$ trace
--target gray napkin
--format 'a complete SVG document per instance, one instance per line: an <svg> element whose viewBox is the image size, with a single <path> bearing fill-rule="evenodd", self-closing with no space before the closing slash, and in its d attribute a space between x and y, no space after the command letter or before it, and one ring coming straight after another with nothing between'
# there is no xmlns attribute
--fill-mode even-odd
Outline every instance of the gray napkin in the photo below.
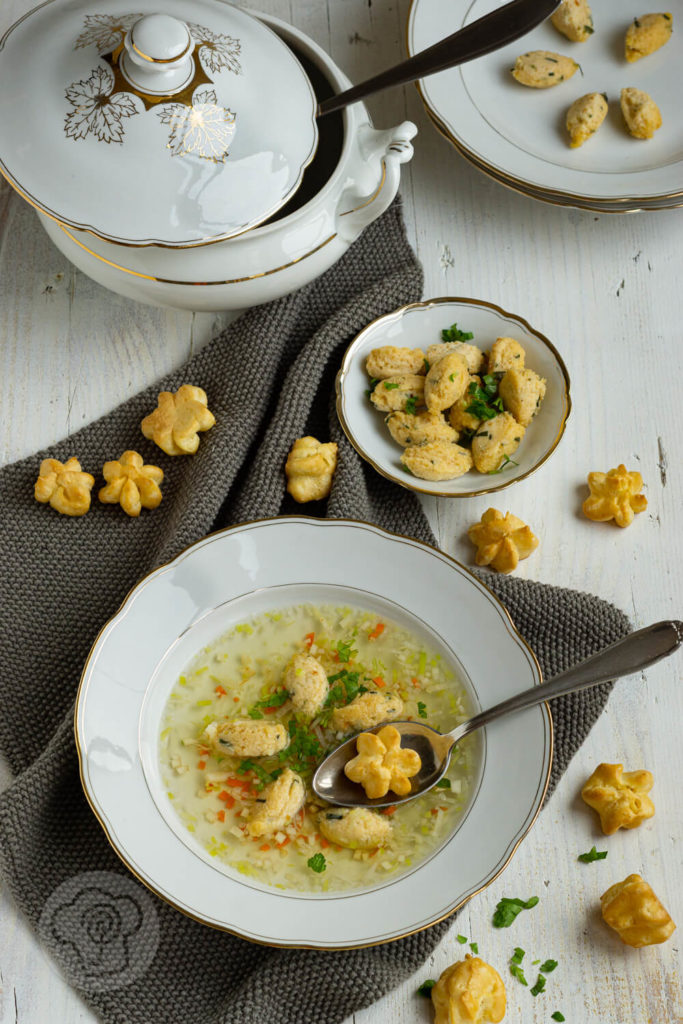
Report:
<svg viewBox="0 0 683 1024"><path fill-rule="evenodd" d="M300 292L245 314L181 369L53 448L0 470L0 535L4 541L0 572L0 748L17 777L0 798L0 867L11 893L67 976L103 1021L122 1024L334 1024L374 1001L418 968L449 927L450 921L386 946L342 952L286 951L258 946L201 925L148 893L121 865L81 793L73 736L73 704L82 666L98 631L140 577L216 527L297 510L285 495L284 462L293 439L308 432L340 444L339 464L328 506L306 506L308 514L362 519L433 544L434 540L416 497L381 478L360 460L341 432L332 401L334 375L346 345L369 320L421 296L422 274L405 238L399 204L394 205L328 273ZM549 677L625 634L629 628L625 615L594 597L486 573L486 582L503 601ZM71 520L33 501L33 487L41 458L78 456L84 469L97 477L104 462L133 447L165 471L161 507L131 520L117 507L96 502L85 517ZM205 388L217 421L194 457L169 458L140 435L139 420L154 407L158 390L174 390L185 381ZM609 691L608 685L554 703L555 741L553 787L602 710Z"/></svg>

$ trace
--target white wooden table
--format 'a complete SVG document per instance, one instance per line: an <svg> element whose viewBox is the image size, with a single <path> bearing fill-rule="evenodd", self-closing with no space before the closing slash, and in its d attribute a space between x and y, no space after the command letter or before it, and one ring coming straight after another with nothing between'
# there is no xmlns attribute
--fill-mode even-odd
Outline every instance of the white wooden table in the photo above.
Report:
<svg viewBox="0 0 683 1024"><path fill-rule="evenodd" d="M519 576L591 591L623 608L637 626L666 617L683 618L683 489L678 445L683 434L683 406L680 397L683 290L681 275L683 212L614 217L545 206L508 191L471 169L431 127L413 87L371 101L376 124L389 126L409 116L420 126L414 162L405 169L403 191L409 235L426 270L425 294L481 297L523 315L556 343L570 369L574 407L564 441L542 470L492 502L521 516L541 538L540 549L519 567ZM481 955L499 968L508 988L508 1021L542 1024L559 1008L570 1024L682 1024L683 1006L679 931L664 946L628 949L600 922L598 896L608 885L632 872L641 872L683 926L683 756L678 724L683 720L683 658L679 656L621 684L545 810L501 877L468 905L430 963L389 996L354 1017L355 1024L418 1024L432 1019L429 1002L414 995L420 983L463 955L457 932L477 941ZM49 242L29 207L5 185L0 188L0 461L9 463L75 430L183 361L209 339L224 318L166 311L134 304L102 289L74 269ZM260 7L305 29L356 80L396 60L403 51L409 0L261 0ZM47 959L7 897L0 894L0 1024L71 1024L95 1020ZM654 771L657 816L639 829L604 839L577 794L584 779L602 759ZM621 463L643 472L650 506L628 530L588 522L579 513L587 472ZM462 501L426 500L425 507L443 548L468 564L473 554L465 530L490 504L486 499ZM517 943L527 950L527 960L554 957L560 963L536 1000L508 974L506 964ZM539 907L519 918L511 930L493 930L490 916L500 896L541 896ZM34 0L2 0L0 33L32 6ZM594 844L610 852L606 860L584 866L575 858Z"/></svg>

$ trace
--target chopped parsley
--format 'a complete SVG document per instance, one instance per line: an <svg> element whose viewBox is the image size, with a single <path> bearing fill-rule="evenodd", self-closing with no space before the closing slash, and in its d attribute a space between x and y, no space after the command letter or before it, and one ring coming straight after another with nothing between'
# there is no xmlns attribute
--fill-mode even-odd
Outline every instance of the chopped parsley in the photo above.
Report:
<svg viewBox="0 0 683 1024"><path fill-rule="evenodd" d="M466 936L460 934L456 936L457 940L460 944L466 944L468 940Z"/></svg>
<svg viewBox="0 0 683 1024"><path fill-rule="evenodd" d="M558 965L557 961L553 959L548 959L540 966L539 970L545 974L550 973L555 970Z"/></svg>
<svg viewBox="0 0 683 1024"><path fill-rule="evenodd" d="M428 718L426 706L424 702L417 702L417 706L418 712L419 717L424 719Z"/></svg>
<svg viewBox="0 0 683 1024"><path fill-rule="evenodd" d="M302 772L311 769L311 761L319 758L322 754L322 747L316 736L293 718L288 723L288 729L290 740L288 747L281 751L278 756L280 761L287 761L295 771Z"/></svg>
<svg viewBox="0 0 683 1024"><path fill-rule="evenodd" d="M578 855L578 860L585 863L590 863L595 861L604 859L607 857L608 851L598 851L595 845L594 845L589 852Z"/></svg>
<svg viewBox="0 0 683 1024"><path fill-rule="evenodd" d="M379 378L371 378L369 385L365 392L366 397L370 397L370 396L379 382Z"/></svg>
<svg viewBox="0 0 683 1024"><path fill-rule="evenodd" d="M494 927L509 927L521 911L530 909L536 905L539 901L539 897L534 896L525 902L518 898L502 898L498 903L493 918L493 923Z"/></svg>
<svg viewBox="0 0 683 1024"><path fill-rule="evenodd" d="M488 374L483 376L481 385L474 381L469 384L468 393L472 399L470 405L466 407L465 412L473 415L482 420L492 419L504 411L502 400L498 394L499 378L495 375Z"/></svg>
<svg viewBox="0 0 683 1024"><path fill-rule="evenodd" d="M424 368L425 374L429 372L430 366L429 361L425 358L423 358Z"/></svg>
<svg viewBox="0 0 683 1024"><path fill-rule="evenodd" d="M353 639L353 635L350 640L344 641L339 641L336 646L336 651L338 656L338 660L343 663L348 663L358 652L352 647Z"/></svg>
<svg viewBox="0 0 683 1024"><path fill-rule="evenodd" d="M521 964L525 955L525 951L519 947L515 947L513 956L511 958L509 966L511 975L517 979L523 986L528 986Z"/></svg>
<svg viewBox="0 0 683 1024"><path fill-rule="evenodd" d="M405 412L413 416L416 412L417 400L416 396L411 395L406 399L405 406Z"/></svg>
<svg viewBox="0 0 683 1024"><path fill-rule="evenodd" d="M479 951L478 945L475 941L470 943L470 948L475 955L478 955Z"/></svg>
<svg viewBox="0 0 683 1024"><path fill-rule="evenodd" d="M452 382L456 381L455 380L455 373L453 373L449 375L449 380Z"/></svg>
<svg viewBox="0 0 683 1024"><path fill-rule="evenodd" d="M264 717L262 710L273 710L283 705L290 697L289 691L285 689L281 689L254 704L248 711L249 717L253 719L260 719Z"/></svg>
<svg viewBox="0 0 683 1024"><path fill-rule="evenodd" d="M324 872L327 866L325 857L320 851L307 860L307 866L316 873L320 873Z"/></svg>
<svg viewBox="0 0 683 1024"><path fill-rule="evenodd" d="M546 982L546 978L540 973L536 982L530 990L531 996L536 996L545 990Z"/></svg>
<svg viewBox="0 0 683 1024"><path fill-rule="evenodd" d="M442 778L436 784L435 788L452 789L450 780L447 778Z"/></svg>
<svg viewBox="0 0 683 1024"><path fill-rule="evenodd" d="M556 1011L551 1015L551 1019L562 1024L566 1019L560 1011Z"/></svg>
<svg viewBox="0 0 683 1024"><path fill-rule="evenodd" d="M385 381L384 383L384 387L387 391L388 390L398 389L399 385L397 382Z"/></svg>
<svg viewBox="0 0 683 1024"><path fill-rule="evenodd" d="M504 454L503 461L499 467L494 470L488 471L488 475L496 475L501 473L510 465L517 466L520 464L508 456Z"/></svg>
<svg viewBox="0 0 683 1024"><path fill-rule="evenodd" d="M462 341L460 342L472 340L474 336L473 332L461 331L458 327L456 322L451 327L443 329L441 335L443 342Z"/></svg>
<svg viewBox="0 0 683 1024"><path fill-rule="evenodd" d="M256 762L250 759L242 760L236 771L238 775L243 775L251 771L259 780L256 785L256 789L261 790L268 784L276 780L281 773L281 769L277 769L273 772L269 772Z"/></svg>
<svg viewBox="0 0 683 1024"><path fill-rule="evenodd" d="M431 998L431 992L432 988L436 985L436 980L432 979L428 979L417 989L417 994L427 998Z"/></svg>

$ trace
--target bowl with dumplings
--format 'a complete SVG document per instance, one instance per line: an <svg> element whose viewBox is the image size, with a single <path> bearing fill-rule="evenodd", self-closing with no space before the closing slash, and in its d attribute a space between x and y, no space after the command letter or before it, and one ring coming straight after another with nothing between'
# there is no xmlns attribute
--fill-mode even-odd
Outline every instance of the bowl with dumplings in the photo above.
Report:
<svg viewBox="0 0 683 1024"><path fill-rule="evenodd" d="M360 455L385 477L418 493L447 497L469 497L495 492L529 476L547 460L561 440L571 408L569 373L555 345L523 318L480 299L441 297L405 306L376 320L362 330L346 351L336 382L338 416L345 433Z"/></svg>

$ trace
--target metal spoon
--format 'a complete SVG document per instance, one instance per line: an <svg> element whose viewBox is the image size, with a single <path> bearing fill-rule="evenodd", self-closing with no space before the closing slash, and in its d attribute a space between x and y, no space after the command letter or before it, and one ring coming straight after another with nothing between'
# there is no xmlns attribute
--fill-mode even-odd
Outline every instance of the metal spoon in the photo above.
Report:
<svg viewBox="0 0 683 1024"><path fill-rule="evenodd" d="M467 735L505 715L526 709L546 701L642 670L676 651L683 641L683 621L662 621L636 631L576 666L544 683L515 695L463 723L449 733L442 734L429 726L413 721L390 722L401 732L401 745L416 750L422 761L421 769L412 780L412 791L402 798L390 792L386 797L372 800L367 798L361 786L348 780L343 771L345 765L356 753L356 736L342 743L321 764L313 776L312 787L317 796L332 804L347 806L386 807L411 800L432 788L446 773L454 746ZM376 732L384 726L379 725L368 731Z"/></svg>
<svg viewBox="0 0 683 1024"><path fill-rule="evenodd" d="M425 50L371 78L322 102L318 107L317 116L321 117L387 88L412 82L484 55L502 47L526 34L552 14L560 0L514 0L502 7L475 21Z"/></svg>

